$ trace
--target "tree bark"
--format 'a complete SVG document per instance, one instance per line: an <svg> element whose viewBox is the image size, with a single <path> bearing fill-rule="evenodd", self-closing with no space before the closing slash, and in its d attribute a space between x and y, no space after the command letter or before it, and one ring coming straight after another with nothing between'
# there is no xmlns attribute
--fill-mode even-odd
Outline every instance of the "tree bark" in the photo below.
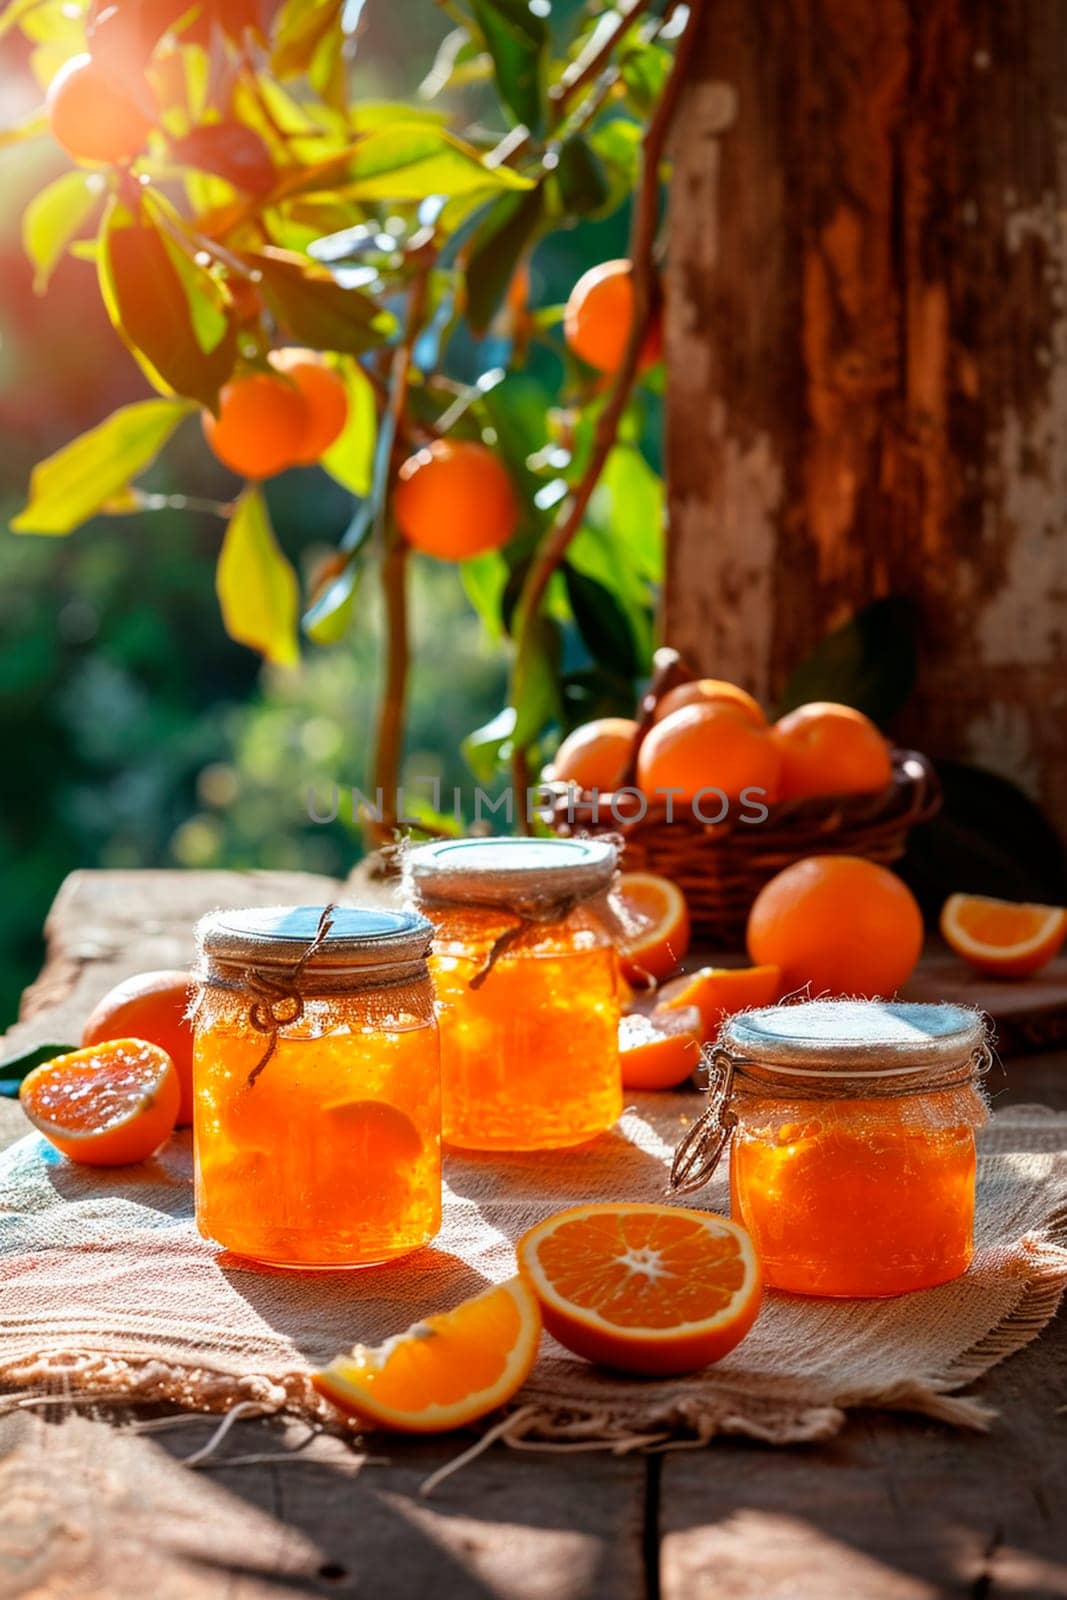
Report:
<svg viewBox="0 0 1067 1600"><path fill-rule="evenodd" d="M790 671L828 631L872 598L910 595L921 614L920 682L895 732L933 754L970 760L1015 779L1067 825L1067 3L1050 0L711 0L676 135L667 289L668 439L671 533L665 603L667 639L705 672L736 679L773 704Z"/></svg>

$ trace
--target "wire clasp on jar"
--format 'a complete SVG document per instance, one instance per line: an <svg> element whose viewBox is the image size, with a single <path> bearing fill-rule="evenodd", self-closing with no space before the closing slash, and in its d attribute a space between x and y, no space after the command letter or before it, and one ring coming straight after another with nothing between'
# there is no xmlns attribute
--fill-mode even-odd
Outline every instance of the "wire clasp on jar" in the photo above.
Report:
<svg viewBox="0 0 1067 1600"><path fill-rule="evenodd" d="M734 1056L722 1046L716 1046L705 1059L708 1070L708 1106L677 1145L672 1162L668 1185L670 1193L688 1193L703 1187L713 1175L726 1149L738 1119L731 1106L736 1061Z"/></svg>

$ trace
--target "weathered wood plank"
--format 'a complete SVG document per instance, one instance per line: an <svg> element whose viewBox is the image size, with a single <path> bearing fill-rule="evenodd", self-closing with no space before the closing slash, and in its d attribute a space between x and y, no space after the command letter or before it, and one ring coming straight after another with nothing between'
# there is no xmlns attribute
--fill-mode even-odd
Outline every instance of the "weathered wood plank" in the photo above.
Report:
<svg viewBox="0 0 1067 1600"><path fill-rule="evenodd" d="M217 1418L180 1426L173 1433L141 1435L103 1419L69 1414L49 1419L24 1412L0 1419L0 1596L54 1595L89 1600L253 1600L304 1595L358 1594L372 1600L408 1600L424 1594L459 1600L636 1600L644 1594L641 1542L644 1466L636 1461L487 1456L471 1465L426 1500L418 1490L429 1474L458 1453L466 1441L372 1444L376 1456L368 1466L340 1440L321 1436L294 1461L189 1470L178 1460L207 1442ZM302 1442L301 1427L251 1421L234 1425L222 1454L276 1453Z"/></svg>

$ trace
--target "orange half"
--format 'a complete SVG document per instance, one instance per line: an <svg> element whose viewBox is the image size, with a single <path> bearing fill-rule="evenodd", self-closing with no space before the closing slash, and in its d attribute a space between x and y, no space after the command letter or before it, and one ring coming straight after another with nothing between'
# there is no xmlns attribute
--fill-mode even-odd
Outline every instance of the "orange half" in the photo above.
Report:
<svg viewBox="0 0 1067 1600"><path fill-rule="evenodd" d="M651 872L621 873L615 894L624 906L627 919L634 929L619 943L619 957L624 976L633 983L648 985L668 976L685 956L689 947L691 930L688 908L682 891L670 880Z"/></svg>
<svg viewBox="0 0 1067 1600"><path fill-rule="evenodd" d="M695 1007L685 1007L656 1015L638 1012L623 1015L619 1024L619 1055L623 1087L642 1089L663 1089L676 1086L692 1076L701 1061L701 1045L702 1019Z"/></svg>
<svg viewBox="0 0 1067 1600"><path fill-rule="evenodd" d="M664 985L658 992L655 1013L696 1006L702 1018L702 1037L705 1042L714 1038L726 1017L742 1010L771 1004L780 997L781 969L776 965L767 964L735 969L707 967L680 976Z"/></svg>
<svg viewBox="0 0 1067 1600"><path fill-rule="evenodd" d="M368 1424L414 1434L442 1432L473 1422L509 1400L523 1384L536 1358L542 1324L536 1299L522 1279L515 1278L461 1303L452 1311L432 1315L379 1346L357 1346L312 1375L315 1388L338 1408Z"/></svg>
<svg viewBox="0 0 1067 1600"><path fill-rule="evenodd" d="M565 1347L591 1361L627 1372L659 1377L696 1370L725 1356L749 1331L758 1313L761 1295L760 1271L750 1238L743 1229L718 1214L659 1204L604 1203L577 1206L556 1214L523 1234L516 1246L520 1270L539 1300L545 1327Z"/></svg>
<svg viewBox="0 0 1067 1600"><path fill-rule="evenodd" d="M173 1132L181 1100L180 1080L169 1055L161 1047L137 1038L121 1038L86 1047L42 1063L22 1081L19 1098L29 1121L60 1151L74 1161L87 1165L110 1166L136 1163L151 1156Z"/></svg>
<svg viewBox="0 0 1067 1600"><path fill-rule="evenodd" d="M1032 903L1018 903L987 897L957 893L949 897L942 909L940 921L941 933L951 948L980 972L993 976L1018 977L1033 974L1049 963L1059 951L1067 935L1067 909Z"/></svg>

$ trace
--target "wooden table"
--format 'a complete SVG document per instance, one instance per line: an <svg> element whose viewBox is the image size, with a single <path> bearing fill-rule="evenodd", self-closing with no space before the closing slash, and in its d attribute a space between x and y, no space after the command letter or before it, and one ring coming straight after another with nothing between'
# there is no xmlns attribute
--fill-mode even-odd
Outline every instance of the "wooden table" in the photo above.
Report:
<svg viewBox="0 0 1067 1600"><path fill-rule="evenodd" d="M299 1595L356 1595L375 1600L731 1600L908 1600L1067 1597L1067 1345L1062 1318L1039 1341L989 1374L979 1390L1001 1413L989 1436L958 1433L925 1420L858 1412L830 1445L777 1450L721 1438L705 1449L647 1456L529 1453L494 1447L425 1499L419 1484L475 1436L421 1444L373 1438L366 1462L341 1441L321 1435L290 1461L226 1465L226 1456L279 1452L305 1438L301 1424L239 1421L210 1465L190 1471L180 1459L207 1441L218 1419L196 1419L165 1433L137 1433L136 1418L61 1406L0 1417L0 1596L92 1596L94 1600L270 1600ZM49 963L27 997L16 1040L72 1040L92 1000L128 971L186 963L195 916L217 904L321 899L337 886L302 874L81 873L65 884L49 921ZM1067 1051L1014 1062L1002 1100L1067 1105Z"/></svg>

